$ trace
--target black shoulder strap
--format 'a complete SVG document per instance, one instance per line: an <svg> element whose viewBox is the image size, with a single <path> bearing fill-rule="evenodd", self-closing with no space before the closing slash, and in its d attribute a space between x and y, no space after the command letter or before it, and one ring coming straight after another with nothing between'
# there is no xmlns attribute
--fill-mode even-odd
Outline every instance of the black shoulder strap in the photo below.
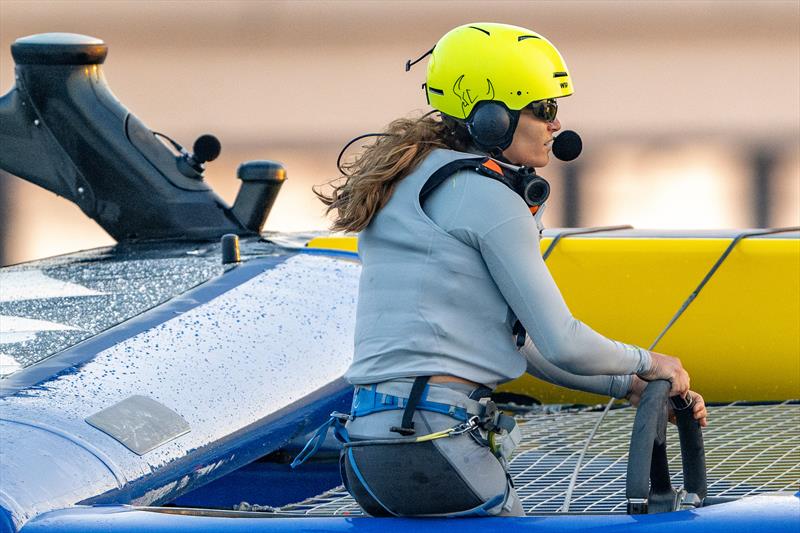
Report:
<svg viewBox="0 0 800 533"><path fill-rule="evenodd" d="M438 186L451 176L460 170L468 168L476 170L488 158L482 157L470 158L458 159L450 162L441 167L430 176L422 188L419 196L420 204L422 204L425 198Z"/></svg>
<svg viewBox="0 0 800 533"><path fill-rule="evenodd" d="M413 416L417 406L422 397L425 388L431 376L420 376L415 379L410 392L403 415L401 427L392 426L389 430L406 436L415 434Z"/></svg>
<svg viewBox="0 0 800 533"><path fill-rule="evenodd" d="M427 196L437 187L448 178L457 172L464 169L470 169L475 171L482 175L501 182L512 190L519 194L512 179L507 176L497 162L491 158L487 157L477 157L475 158L467 158L454 160L442 166L431 175L421 189L419 197L420 204L422 204Z"/></svg>

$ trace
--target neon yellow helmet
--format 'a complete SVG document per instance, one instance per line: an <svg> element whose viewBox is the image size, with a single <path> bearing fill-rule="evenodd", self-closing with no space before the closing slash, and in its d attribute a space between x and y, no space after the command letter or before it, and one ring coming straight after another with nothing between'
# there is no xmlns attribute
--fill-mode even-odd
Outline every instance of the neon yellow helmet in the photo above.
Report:
<svg viewBox="0 0 800 533"><path fill-rule="evenodd" d="M443 36L434 47L428 64L426 86L429 101L432 107L454 118L467 119L478 101L491 100L502 102L512 111L519 111L531 102L568 96L574 92L568 69L557 49L546 39L533 31L520 27L496 23L475 23L457 27Z"/></svg>

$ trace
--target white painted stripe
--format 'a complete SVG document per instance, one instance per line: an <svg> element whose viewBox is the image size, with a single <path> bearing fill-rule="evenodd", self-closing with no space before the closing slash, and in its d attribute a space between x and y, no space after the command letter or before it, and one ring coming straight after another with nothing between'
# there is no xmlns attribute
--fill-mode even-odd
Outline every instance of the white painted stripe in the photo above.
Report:
<svg viewBox="0 0 800 533"><path fill-rule="evenodd" d="M32 340L37 332L46 331L79 330L78 328L63 324L48 321L32 319L14 316L0 315L0 344L5 344L21 342L28 340Z"/></svg>
<svg viewBox="0 0 800 533"><path fill-rule="evenodd" d="M13 373L21 369L21 365L12 357L4 353L0 353L0 377L4 377Z"/></svg>
<svg viewBox="0 0 800 533"><path fill-rule="evenodd" d="M13 271L0 273L0 302L16 301L81 296L92 296L105 294L80 285L55 279L45 275L42 271L36 270L28 271Z"/></svg>

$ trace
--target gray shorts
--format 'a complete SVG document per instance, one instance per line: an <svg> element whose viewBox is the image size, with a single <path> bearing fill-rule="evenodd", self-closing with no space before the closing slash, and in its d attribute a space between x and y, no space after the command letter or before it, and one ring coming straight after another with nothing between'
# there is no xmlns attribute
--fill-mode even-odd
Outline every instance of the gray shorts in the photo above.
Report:
<svg viewBox="0 0 800 533"><path fill-rule="evenodd" d="M385 444L344 447L341 458L342 476L348 490L365 512L373 516L486 516L524 516L523 509L504 466L485 444L480 443L471 433L464 433L456 436L409 444ZM404 438L388 428L401 425L403 409L372 413L347 422L346 427L352 441ZM445 414L416 410L413 419L417 437L453 427L462 421ZM430 389L440 387L440 392L466 398L473 389L463 384L429 384ZM395 380L393 382L410 384L412 380Z"/></svg>

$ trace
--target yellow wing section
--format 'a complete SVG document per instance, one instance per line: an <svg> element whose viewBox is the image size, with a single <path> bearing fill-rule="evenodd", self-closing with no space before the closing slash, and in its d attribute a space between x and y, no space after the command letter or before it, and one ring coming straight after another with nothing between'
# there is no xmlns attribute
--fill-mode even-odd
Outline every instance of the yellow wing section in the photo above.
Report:
<svg viewBox="0 0 800 533"><path fill-rule="evenodd" d="M737 400L766 401L800 398L800 240L795 238L750 238L740 242L696 298L656 347L656 351L680 357L692 377L692 388L702 393L708 402L725 402ZM731 238L665 237L609 237L575 236L562 239L548 259L547 264L573 314L602 334L614 339L649 347L731 242ZM499 388L531 396L545 403L594 403L604 401L603 397L564 389L526 375ZM312 240L309 246L357 252L356 237L326 237ZM544 252L552 238L543 238L540 244Z"/></svg>
<svg viewBox="0 0 800 533"><path fill-rule="evenodd" d="M358 253L358 244L357 237L351 236L325 236L323 237L317 237L313 239L306 244L307 248L326 249Z"/></svg>

